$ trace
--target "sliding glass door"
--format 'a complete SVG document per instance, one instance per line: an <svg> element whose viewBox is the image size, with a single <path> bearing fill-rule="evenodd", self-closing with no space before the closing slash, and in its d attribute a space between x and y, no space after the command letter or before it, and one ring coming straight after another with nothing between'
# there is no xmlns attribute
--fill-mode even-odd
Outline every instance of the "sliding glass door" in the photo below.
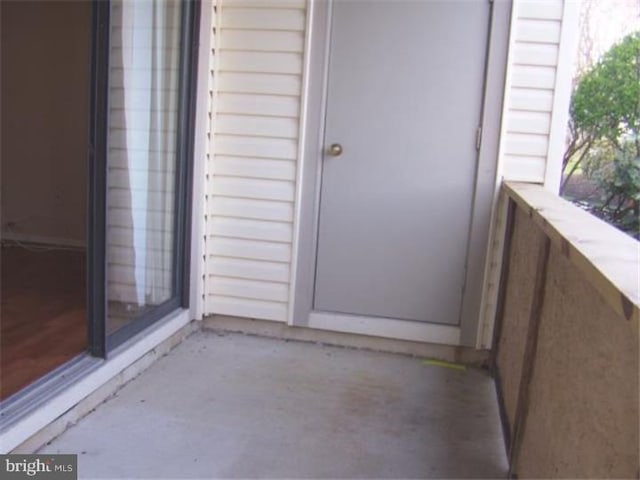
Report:
<svg viewBox="0 0 640 480"><path fill-rule="evenodd" d="M95 205L92 303L94 317L91 331L94 354L102 355L173 310L186 306L187 284L190 172L193 138L193 105L197 28L197 2L172 0L114 0L96 4L96 55L99 60L94 77L95 99L94 123L95 145L94 197Z"/></svg>

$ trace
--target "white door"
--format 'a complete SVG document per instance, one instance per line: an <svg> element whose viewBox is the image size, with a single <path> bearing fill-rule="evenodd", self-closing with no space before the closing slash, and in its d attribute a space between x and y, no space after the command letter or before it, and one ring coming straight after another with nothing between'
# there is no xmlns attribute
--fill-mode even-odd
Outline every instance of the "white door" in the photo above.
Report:
<svg viewBox="0 0 640 480"><path fill-rule="evenodd" d="M447 0L393 1L334 0L332 10L325 134L325 155L323 160L314 304L317 311L458 325L463 292L477 155L476 137L480 121L490 6L487 0Z"/></svg>

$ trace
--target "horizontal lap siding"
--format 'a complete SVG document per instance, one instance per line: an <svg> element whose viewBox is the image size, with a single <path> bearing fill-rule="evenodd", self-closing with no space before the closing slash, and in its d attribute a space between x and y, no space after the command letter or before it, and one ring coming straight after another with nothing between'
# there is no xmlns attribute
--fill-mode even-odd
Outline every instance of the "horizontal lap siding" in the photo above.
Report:
<svg viewBox="0 0 640 480"><path fill-rule="evenodd" d="M289 300L288 293L292 245L295 180L298 160L299 122L303 77L306 0L218 0L215 24L215 60L212 72L211 109L212 127L208 166L206 202L207 228L206 251L205 312L286 321ZM545 178L560 45L564 0L514 1L514 17L512 27L502 145L501 172L505 179L542 183Z"/></svg>
<svg viewBox="0 0 640 480"><path fill-rule="evenodd" d="M306 10L306 0L221 0L215 8L214 34L215 38L214 85L211 92L212 104L212 135L209 155L206 200L206 246L205 313L231 315L280 321L287 319L291 270L296 170L297 166Z"/></svg>
<svg viewBox="0 0 640 480"><path fill-rule="evenodd" d="M135 253L132 247L133 238L128 166L130 159L126 146L124 127L125 105L122 35L121 6L113 5L111 14L113 18L111 22L109 62L109 92L107 178L106 250L107 301L112 302L136 303L135 287L132 283L135 276L132 270L135 265ZM127 108L143 108L137 105L127 105ZM138 154L143 157L144 152Z"/></svg>
<svg viewBox="0 0 640 480"><path fill-rule="evenodd" d="M106 239L107 261L107 300L113 302L136 303L135 273L136 253L133 248L132 192L136 193L147 192L147 206L144 210L149 226L143 226L139 231L146 230L148 248L152 253L147 264L147 271L163 279L170 279L172 274L171 250L174 238L173 209L172 205L174 192L172 180L176 166L163 160L167 152L174 152L176 147L176 128L152 123L150 132L146 130L144 124L127 123L124 110L144 112L148 110L149 105L140 99L150 94L150 83L140 75L134 76L130 86L134 94L139 92L140 96L133 95L126 99L124 88L122 7L114 2L111 12L111 20L109 63L109 93L107 181L107 230ZM152 54L151 17L137 30L150 31L136 37L136 48L143 56ZM175 65L167 65L161 71L151 66L151 75L161 74L170 86L163 94L177 95L177 70ZM160 109L152 106L152 114L173 116L177 114L175 104L166 104ZM175 47L166 47L166 58L175 58L179 53ZM176 34L177 30L172 27L165 27L166 34ZM167 281L167 289L159 294L168 297L171 292ZM130 172L147 173L147 179L140 175L130 176ZM135 134L127 140L126 130ZM134 178L139 178L139 184L131 184ZM146 153L148 139L150 153ZM154 249L152 244L157 244L158 248ZM142 116L134 116L139 121Z"/></svg>
<svg viewBox="0 0 640 480"><path fill-rule="evenodd" d="M554 93L556 86L556 74L563 14L563 0L531 1L515 2L514 7L515 16L512 34L510 77L508 86L505 125L505 135L503 139L503 173L506 180L542 183L545 177Z"/></svg>
<svg viewBox="0 0 640 480"><path fill-rule="evenodd" d="M578 33L574 31L576 19L571 0L514 0L513 5L504 107L503 112L499 179L542 184L546 185L549 177L559 177L561 173L546 170L558 168L558 145L565 137L562 116L554 109L563 104L562 99L567 80L563 75L568 67L563 63L558 74L560 58L571 61L572 37ZM492 326L496 310L506 215L504 203L500 202L495 213L485 279L482 320L486 326ZM482 346L491 347L491 327L485 329Z"/></svg>

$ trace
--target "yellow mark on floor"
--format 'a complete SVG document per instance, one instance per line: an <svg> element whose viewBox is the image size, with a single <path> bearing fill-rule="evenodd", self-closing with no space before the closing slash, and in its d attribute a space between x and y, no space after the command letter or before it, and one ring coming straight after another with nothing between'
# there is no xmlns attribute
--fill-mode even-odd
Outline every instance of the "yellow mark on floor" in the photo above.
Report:
<svg viewBox="0 0 640 480"><path fill-rule="evenodd" d="M461 364L450 362L439 360L430 359L426 359L421 362L425 365L436 366L446 368L463 371L466 370L466 366Z"/></svg>

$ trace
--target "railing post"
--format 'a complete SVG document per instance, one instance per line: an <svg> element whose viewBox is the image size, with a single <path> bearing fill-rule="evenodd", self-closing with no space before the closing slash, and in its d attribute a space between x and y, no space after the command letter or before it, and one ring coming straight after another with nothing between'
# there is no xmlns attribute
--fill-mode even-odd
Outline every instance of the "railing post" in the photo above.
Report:
<svg viewBox="0 0 640 480"><path fill-rule="evenodd" d="M502 390L502 381L498 367L498 353L504 320L504 313L507 295L507 290L509 282L509 277L511 250L512 241L515 229L515 219L517 207L516 203L506 196L507 208L505 234L500 276L497 299L493 337L491 355L489 360L489 364L496 386L504 440L506 448L510 450L511 442L511 428L504 403L504 396Z"/></svg>
<svg viewBox="0 0 640 480"><path fill-rule="evenodd" d="M545 235L539 246L536 269L534 287L526 341L519 387L512 440L509 451L509 478L517 478L516 467L526 426L529 407L529 393L531 380L533 376L538 339L538 335L544 302L547 271L550 249L550 238Z"/></svg>

